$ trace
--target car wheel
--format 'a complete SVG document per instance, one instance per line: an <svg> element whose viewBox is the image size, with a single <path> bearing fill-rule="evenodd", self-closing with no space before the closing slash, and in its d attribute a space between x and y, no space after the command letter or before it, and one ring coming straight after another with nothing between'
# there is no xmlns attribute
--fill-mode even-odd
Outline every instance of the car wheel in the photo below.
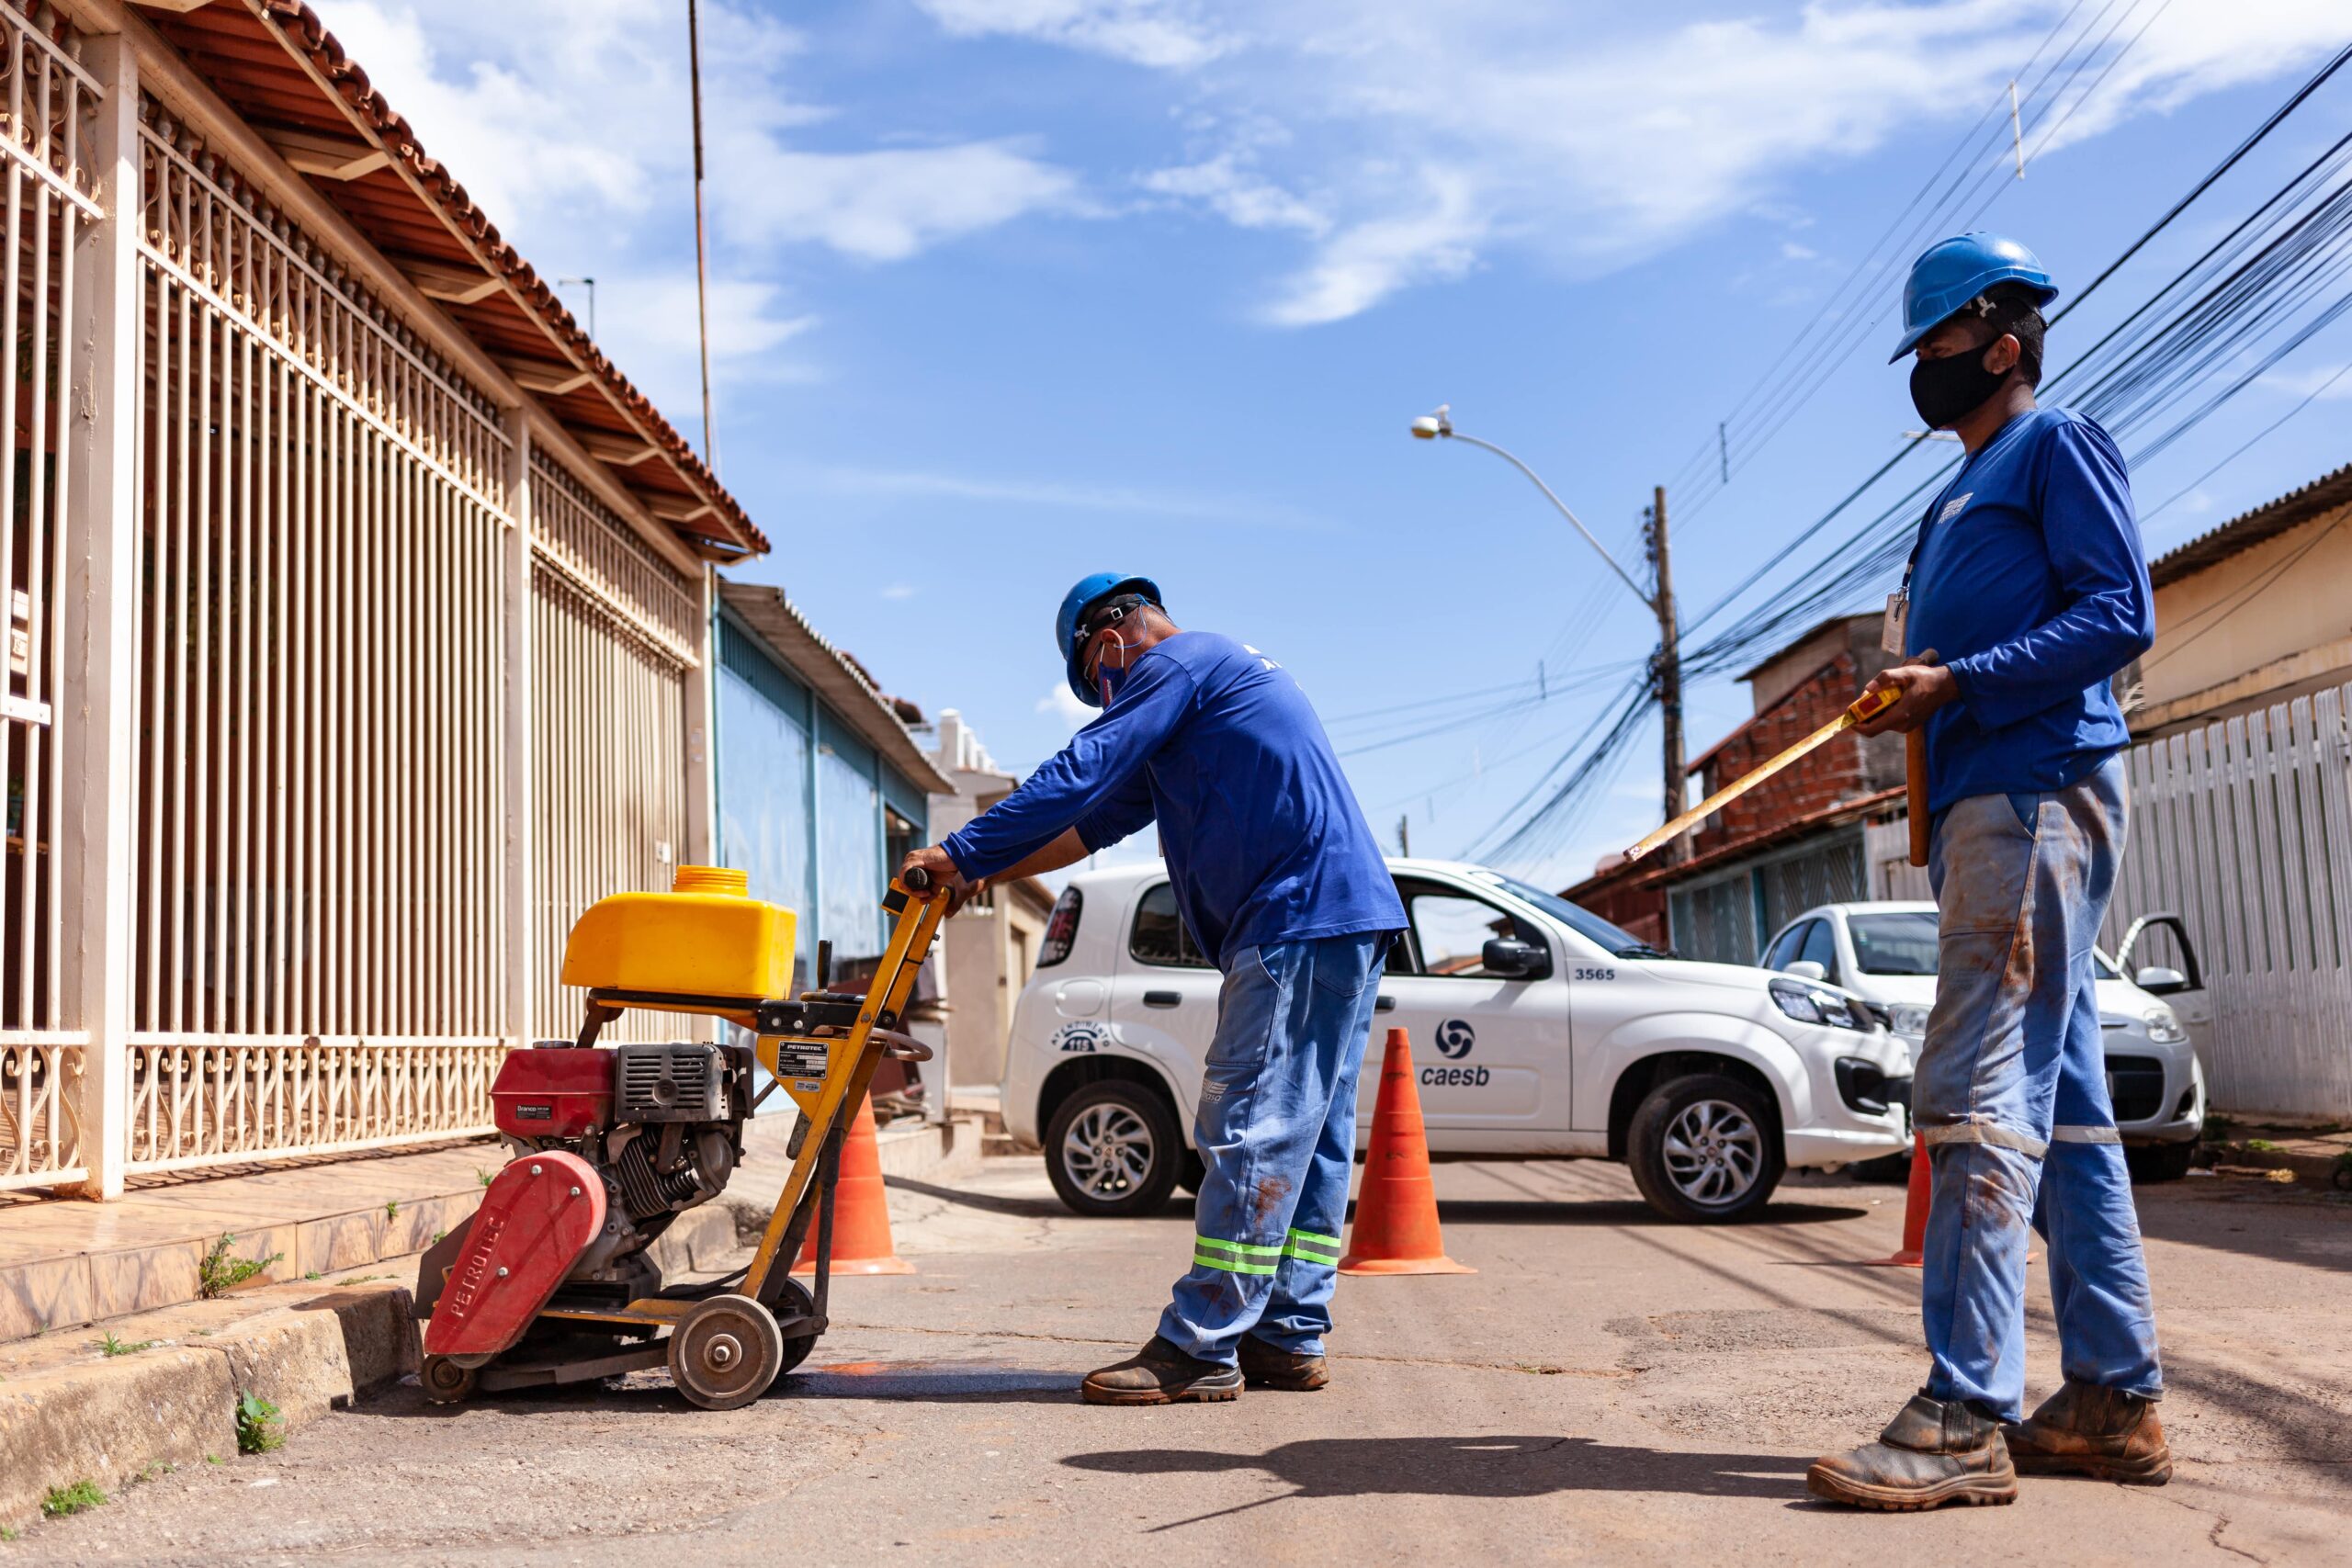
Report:
<svg viewBox="0 0 2352 1568"><path fill-rule="evenodd" d="M1183 1145L1166 1100L1147 1087L1128 1080L1110 1079L1083 1085L1060 1104L1049 1121L1044 1144L1049 1177L1057 1194L1072 1211L1081 1215L1108 1217L1153 1213L1165 1204L1179 1176Z"/></svg>
<svg viewBox="0 0 2352 1568"><path fill-rule="evenodd" d="M1786 1168L1775 1122L1760 1092L1739 1080L1722 1075L1695 1075L1668 1080L1654 1088L1635 1111L1629 1130L1627 1157L1636 1185L1646 1202L1662 1216L1681 1223L1730 1223L1751 1217L1762 1210Z"/></svg>
<svg viewBox="0 0 2352 1568"><path fill-rule="evenodd" d="M2149 1184L2179 1180L2185 1178L2191 1168L2196 1145L2193 1140L2148 1145L2126 1146L2124 1153L2131 1179L2135 1183Z"/></svg>

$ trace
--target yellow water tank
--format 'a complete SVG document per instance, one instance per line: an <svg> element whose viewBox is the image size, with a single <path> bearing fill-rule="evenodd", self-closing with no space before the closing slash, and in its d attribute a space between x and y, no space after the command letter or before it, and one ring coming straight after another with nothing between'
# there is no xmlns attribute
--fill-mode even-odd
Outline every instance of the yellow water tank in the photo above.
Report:
<svg viewBox="0 0 2352 1568"><path fill-rule="evenodd" d="M600 899L575 922L568 939L560 976L564 985L680 996L766 998L790 996L796 926L794 910L749 897L746 873L723 867L680 866L670 893L623 893Z"/></svg>

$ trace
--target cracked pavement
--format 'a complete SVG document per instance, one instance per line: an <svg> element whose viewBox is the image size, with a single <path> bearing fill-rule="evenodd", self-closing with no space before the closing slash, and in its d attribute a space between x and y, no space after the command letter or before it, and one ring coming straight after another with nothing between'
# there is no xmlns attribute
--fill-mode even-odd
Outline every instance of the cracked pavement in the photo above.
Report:
<svg viewBox="0 0 2352 1568"><path fill-rule="evenodd" d="M2092 1564L2339 1561L2352 1516L2352 1351L2337 1307L2352 1254L2352 1201L2203 1177L2140 1193L2172 1391L2164 1408L2179 1470L2162 1490L2030 1479L2018 1506L1905 1517L1844 1513L1809 1501L1800 1478L1813 1456L1871 1436L1921 1378L1914 1272L1855 1267L1896 1245L1902 1190L1814 1177L1789 1183L1763 1224L1728 1229L1668 1226L1649 1215L1622 1168L1596 1163L1456 1164L1437 1170L1449 1251L1476 1276L1343 1280L1333 1388L1306 1396L1253 1391L1233 1404L1108 1411L1078 1403L1076 1379L1142 1341L1189 1247L1189 1206L1127 1222L1080 1221L1059 1209L1035 1160L998 1160L961 1189L893 1179L893 1224L916 1276L838 1281L832 1329L800 1371L747 1410L691 1409L654 1373L600 1388L434 1408L405 1386L300 1432L282 1452L186 1468L0 1548L0 1562L639 1564L663 1551L702 1563L1151 1562L1179 1552L1195 1561L1685 1562L1696 1551L1769 1562L1883 1564L1922 1550ZM2029 1385L2037 1398L2055 1384L2056 1351L2037 1264Z"/></svg>

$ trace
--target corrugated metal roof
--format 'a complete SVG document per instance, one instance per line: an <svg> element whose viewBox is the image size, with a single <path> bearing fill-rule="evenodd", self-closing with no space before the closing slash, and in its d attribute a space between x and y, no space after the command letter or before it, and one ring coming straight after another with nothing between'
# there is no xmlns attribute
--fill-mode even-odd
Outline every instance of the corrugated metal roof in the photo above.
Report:
<svg viewBox="0 0 2352 1568"><path fill-rule="evenodd" d="M384 152L388 164L351 179L311 178L311 187L341 211L388 259L413 276L418 266L467 269L500 285L481 299L435 299L453 322L514 373L517 362L579 383L560 391L524 385L594 453L604 441L649 443L662 460L623 465L613 471L669 528L723 559L768 551L768 540L680 433L594 344L549 286L505 240L448 169L427 154L406 120L376 91L366 72L301 0L224 0L192 9L172 6L139 12L223 100L267 139L272 129L361 141Z"/></svg>
<svg viewBox="0 0 2352 1568"><path fill-rule="evenodd" d="M2158 588L2184 579L2352 501L2352 465L2346 465L2273 501L2250 511L2165 553L2150 565L2152 582Z"/></svg>
<svg viewBox="0 0 2352 1568"><path fill-rule="evenodd" d="M808 684L864 740L874 746L911 784L928 794L955 795L956 786L910 733L896 706L900 700L883 694L857 662L823 636L781 591L774 586L731 581L721 578L720 599L802 681Z"/></svg>

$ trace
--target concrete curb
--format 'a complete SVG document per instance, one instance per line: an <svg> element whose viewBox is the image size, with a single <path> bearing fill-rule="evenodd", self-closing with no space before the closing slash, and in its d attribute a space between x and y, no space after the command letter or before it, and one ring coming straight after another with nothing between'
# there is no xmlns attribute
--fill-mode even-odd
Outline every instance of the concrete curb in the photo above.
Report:
<svg viewBox="0 0 2352 1568"><path fill-rule="evenodd" d="M2213 1165L2293 1172L2299 1185L2308 1185L2319 1190L2352 1190L2352 1165L2346 1165L2346 1156L2341 1152L2320 1153L2284 1148L2255 1149L2236 1141L2206 1145L2214 1154Z"/></svg>
<svg viewBox="0 0 2352 1568"><path fill-rule="evenodd" d="M0 1524L17 1526L37 1519L46 1493L86 1479L112 1494L157 1467L232 1460L239 1450L234 1412L243 1394L252 1393L277 1407L280 1432L290 1434L416 1370L421 1360L422 1325L410 1315L418 1256L368 1258L397 1274L390 1279L266 1284L214 1301L189 1301L0 1348ZM756 1185L682 1214L654 1245L653 1259L669 1278L722 1273L744 1262L775 1200ZM905 1131L882 1142L886 1172L910 1178L965 1176L979 1170L981 1138L978 1123L962 1121ZM108 1359L95 1351L96 1335L107 1330L125 1342L157 1340L156 1347Z"/></svg>
<svg viewBox="0 0 2352 1568"><path fill-rule="evenodd" d="M241 1394L251 1393L278 1406L282 1431L296 1430L415 1366L417 1336L407 1315L411 1292L401 1285L282 1286L222 1302L197 1303L127 1322L134 1335L171 1341L153 1350L40 1369L0 1382L0 1522L17 1525L36 1518L48 1491L87 1479L111 1493L154 1467L232 1458L239 1451L234 1413ZM222 1327L206 1326L225 1306L243 1313Z"/></svg>

